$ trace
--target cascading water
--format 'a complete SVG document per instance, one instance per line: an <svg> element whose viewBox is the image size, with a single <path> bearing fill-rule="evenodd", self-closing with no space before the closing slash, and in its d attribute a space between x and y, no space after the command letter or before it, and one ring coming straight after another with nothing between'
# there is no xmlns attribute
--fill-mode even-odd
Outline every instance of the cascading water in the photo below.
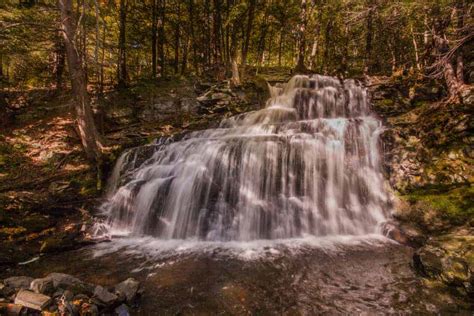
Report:
<svg viewBox="0 0 474 316"><path fill-rule="evenodd" d="M179 141L163 141L127 151L120 157L115 168L108 201L103 205L110 231L120 231L139 236L150 235L162 239L193 239L217 241L290 238L294 237L336 235L362 235L376 232L380 223L384 221L389 208L389 194L384 188L378 140L382 127L380 121L370 114L366 90L353 80L341 81L335 78L316 75L312 76L295 76L285 85L270 88L272 96L264 109L223 120L219 128L190 133Z"/></svg>

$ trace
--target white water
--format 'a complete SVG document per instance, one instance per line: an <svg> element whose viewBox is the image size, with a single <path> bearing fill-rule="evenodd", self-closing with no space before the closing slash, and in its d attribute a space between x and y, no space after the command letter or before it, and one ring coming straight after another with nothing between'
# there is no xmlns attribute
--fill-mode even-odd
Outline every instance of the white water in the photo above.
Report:
<svg viewBox="0 0 474 316"><path fill-rule="evenodd" d="M366 90L353 80L340 81L334 78L321 76L296 76L282 87L271 87L272 96L265 109L241 115L222 121L219 128L190 133L179 141L168 140L130 150L124 153L117 162L110 185L109 198L102 208L107 215L108 233L155 237L162 240L179 239L214 241L248 241L262 239L280 239L335 235L364 235L378 232L379 224L385 220L389 207L389 195L384 188L378 141L382 123L370 114Z"/></svg>

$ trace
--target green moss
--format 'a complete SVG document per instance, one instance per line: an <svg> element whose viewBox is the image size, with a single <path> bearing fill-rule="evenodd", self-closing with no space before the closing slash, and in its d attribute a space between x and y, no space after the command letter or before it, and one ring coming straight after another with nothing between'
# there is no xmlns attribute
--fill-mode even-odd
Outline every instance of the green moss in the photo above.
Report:
<svg viewBox="0 0 474 316"><path fill-rule="evenodd" d="M401 196L403 199L407 200L410 204L414 204L421 208L436 212L443 220L449 221L449 223L459 225L474 220L474 188L471 186L465 186L446 191L442 191L442 187L433 187L415 190L408 194Z"/></svg>

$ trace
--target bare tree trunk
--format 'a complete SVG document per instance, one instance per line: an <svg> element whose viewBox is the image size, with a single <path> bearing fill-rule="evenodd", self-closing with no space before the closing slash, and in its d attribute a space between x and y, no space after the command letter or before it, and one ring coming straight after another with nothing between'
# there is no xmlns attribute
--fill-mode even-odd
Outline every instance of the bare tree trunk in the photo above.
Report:
<svg viewBox="0 0 474 316"><path fill-rule="evenodd" d="M104 74L105 52L106 31L106 28L105 19L104 21L102 37L102 49L100 67L100 77L99 94L102 95L103 95L104 89L104 79L105 81Z"/></svg>
<svg viewBox="0 0 474 316"><path fill-rule="evenodd" d="M364 73L368 74L369 73L371 69L372 55L372 49L373 27L373 14L375 9L374 4L374 0L367 0L368 11L367 18L367 22L366 20L367 26L366 43L365 62Z"/></svg>
<svg viewBox="0 0 474 316"><path fill-rule="evenodd" d="M198 62L197 51L197 43L195 35L194 25L195 21L194 6L194 0L188 0L188 5L189 23L190 37L192 49L192 63L195 70L198 71L198 65L197 60Z"/></svg>
<svg viewBox="0 0 474 316"><path fill-rule="evenodd" d="M53 73L54 78L55 82L55 90L59 90L63 88L63 77L65 65L65 54L66 54L65 50L64 41L60 32L55 38L54 64Z"/></svg>
<svg viewBox="0 0 474 316"><path fill-rule="evenodd" d="M183 48L183 55L181 65L181 74L185 74L187 70L188 56L188 52L190 44L190 38L188 38L184 41L185 43L185 44Z"/></svg>
<svg viewBox="0 0 474 316"><path fill-rule="evenodd" d="M152 0L152 24L151 37L152 59L152 78L156 78L157 74L157 34L158 12L157 7L158 5L157 0Z"/></svg>
<svg viewBox="0 0 474 316"><path fill-rule="evenodd" d="M83 66L81 62L79 54L75 44L76 24L72 10L72 0L58 0L58 5L61 13L62 27L63 35L72 87L73 96L75 100L74 107L76 114L76 119L79 135L87 157L93 162L100 163L101 159L102 145L93 118L93 113L90 104L90 99L87 90L87 85L86 78Z"/></svg>
<svg viewBox="0 0 474 316"><path fill-rule="evenodd" d="M247 22L245 34L245 38L244 43L242 49L242 58L241 67L240 80L244 80L245 76L245 70L247 62L247 58L252 30L252 26L254 21L254 17L256 4L256 0L250 0L249 5Z"/></svg>
<svg viewBox="0 0 474 316"><path fill-rule="evenodd" d="M413 25L410 26L411 31L413 46L414 46L415 58L416 66L419 71L421 68L419 54L418 44L417 43L413 28Z"/></svg>
<svg viewBox="0 0 474 316"><path fill-rule="evenodd" d="M306 37L305 32L306 34L307 18L307 0L301 0L301 1L300 24L298 30L298 40L299 38L298 54L297 63L295 69L297 71L304 71L306 70L305 63Z"/></svg>
<svg viewBox="0 0 474 316"><path fill-rule="evenodd" d="M457 0L456 4L457 26L457 30L458 36L460 39L463 35L465 7L464 0ZM457 52L456 61L456 75L458 80L461 85L464 84L464 61L462 48L459 48Z"/></svg>
<svg viewBox="0 0 474 316"><path fill-rule="evenodd" d="M94 60L94 65L96 77L96 83L99 82L100 78L99 69L99 56L100 36L100 22L99 24L100 16L100 10L98 0L94 0L95 16L96 21L95 30L95 39Z"/></svg>
<svg viewBox="0 0 474 316"><path fill-rule="evenodd" d="M449 94L452 98L459 99L460 86L461 87L463 83L459 81L456 75L456 72L451 59L443 57L443 53L449 51L449 44L444 35L437 33L439 34L434 34L434 44L437 51L440 57L440 66L448 88Z"/></svg>
<svg viewBox="0 0 474 316"><path fill-rule="evenodd" d="M158 27L159 47L158 45L159 50L158 54L160 59L160 68L161 78L165 77L165 68L166 64L165 55L165 42L166 40L164 31L166 15L166 0L159 0L161 4L160 9L161 7L161 12L158 23Z"/></svg>
<svg viewBox="0 0 474 316"><path fill-rule="evenodd" d="M281 66L282 52L283 41L284 37L284 27L281 27L280 32L279 40L278 57L278 66L282 67Z"/></svg>
<svg viewBox="0 0 474 316"><path fill-rule="evenodd" d="M175 39L174 62L174 71L176 75L179 71L179 58L180 38L180 24L179 20L176 24L175 33ZM180 15L180 4L178 0L177 7L177 11L179 17Z"/></svg>
<svg viewBox="0 0 474 316"><path fill-rule="evenodd" d="M119 89L125 88L127 85L127 65L126 42L126 29L127 7L127 0L120 0L119 15L119 48L118 71L118 85Z"/></svg>

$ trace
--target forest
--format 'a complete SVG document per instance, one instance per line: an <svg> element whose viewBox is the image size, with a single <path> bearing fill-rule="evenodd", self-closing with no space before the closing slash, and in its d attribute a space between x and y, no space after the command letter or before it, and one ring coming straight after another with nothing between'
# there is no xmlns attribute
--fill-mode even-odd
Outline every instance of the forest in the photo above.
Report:
<svg viewBox="0 0 474 316"><path fill-rule="evenodd" d="M0 315L39 315L304 314L398 313L405 314L470 314L474 309L474 144L474 3L463 0L1 0L0 5Z"/></svg>

